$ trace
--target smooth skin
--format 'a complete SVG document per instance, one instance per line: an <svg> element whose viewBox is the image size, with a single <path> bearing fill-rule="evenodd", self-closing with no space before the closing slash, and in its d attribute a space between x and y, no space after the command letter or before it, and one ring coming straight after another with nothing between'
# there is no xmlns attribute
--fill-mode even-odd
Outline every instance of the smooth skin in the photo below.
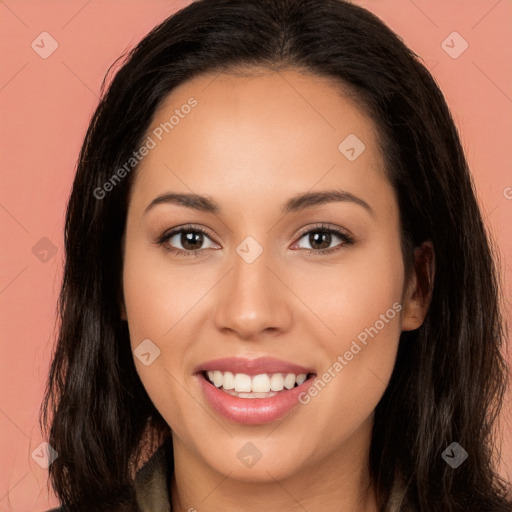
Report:
<svg viewBox="0 0 512 512"><path fill-rule="evenodd" d="M173 90L156 112L148 135L193 96L197 104L148 154L140 164L131 190L124 244L123 317L128 320L132 349L148 338L160 349L160 356L148 367L135 357L137 371L151 399L173 431L175 470L171 488L173 510L211 512L219 510L377 512L375 494L368 477L368 458L374 409L383 395L394 366L401 331L417 329L425 319L433 270L433 246L428 242L416 251L416 268L410 280L406 282L400 244L399 214L396 196L385 174L375 126L353 97L346 96L330 79L290 69L278 71L262 70L249 76L223 74L198 76ZM239 425L218 415L203 397L194 367L215 358L271 356L314 368L322 375L366 328L372 326L396 301L404 307L307 405L299 405L281 420L262 425ZM335 189L346 191L367 203L372 211L353 201L330 202L283 215L282 204L296 195ZM147 209L154 199L166 193L192 193L207 196L222 208L217 214L164 202ZM190 244L179 234L159 245L160 236L190 223L208 233ZM354 244L347 244L334 233L322 243L304 232L322 225L341 229L352 236ZM365 150L352 162L337 147L351 133L365 144ZM247 263L235 250L250 235L264 251L253 263ZM236 455L250 441L261 453L261 459L249 468ZM188 248L189 256L179 256L171 250Z"/></svg>

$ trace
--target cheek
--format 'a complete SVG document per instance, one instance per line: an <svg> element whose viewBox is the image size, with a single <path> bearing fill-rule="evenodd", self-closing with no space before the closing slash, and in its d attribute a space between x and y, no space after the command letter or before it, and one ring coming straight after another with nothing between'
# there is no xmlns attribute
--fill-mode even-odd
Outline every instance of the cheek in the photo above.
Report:
<svg viewBox="0 0 512 512"><path fill-rule="evenodd" d="M404 272L399 242L393 243L383 237L381 242L352 252L336 270L325 267L324 276L316 274L313 302L316 306L318 314L329 329L320 340L326 356L322 375L317 376L319 381L313 396L303 397L317 403L315 409L320 415L327 414L324 420L328 430L325 435L336 435L336 428L350 432L369 415L378 403L389 381L394 366L401 329L401 300ZM330 414L333 422L327 421Z"/></svg>
<svg viewBox="0 0 512 512"><path fill-rule="evenodd" d="M127 239L123 273L123 290L129 328L131 348L135 351L134 358L138 374L153 403L163 416L172 418L181 417L177 413L179 409L186 410L190 405L189 396L182 390L182 382L185 369L190 367L189 350L198 338L201 324L197 317L201 305L200 300L204 298L215 283L214 279L208 279L198 265L169 263L164 251L138 242L131 243L129 235ZM147 366L136 357L137 349L148 338L159 350L158 357ZM173 428L180 429L179 425L173 424Z"/></svg>
<svg viewBox="0 0 512 512"><path fill-rule="evenodd" d="M196 302L208 291L208 287L202 278L197 266L175 265L170 265L166 258L164 249L158 249L154 247L136 243L131 244L128 238L126 250L123 273L123 290L132 344L136 344L139 339L149 338L164 341L170 338L178 322L180 328Z"/></svg>
<svg viewBox="0 0 512 512"><path fill-rule="evenodd" d="M400 302L402 295L404 272L402 256L397 236L392 233L372 239L371 243L347 249L339 263L332 265L317 266L314 270L303 268L303 274L310 277L303 280L299 293L308 299L311 306L329 329L324 338L328 344L330 354L342 350L363 331L378 322L380 338L396 338L400 331L399 315L392 305ZM379 320L382 314L386 316L384 327Z"/></svg>
<svg viewBox="0 0 512 512"><path fill-rule="evenodd" d="M181 335L187 330L194 329L191 325L193 314L193 305L198 301L197 294L202 292L197 287L200 283L191 283L185 272L175 269L171 274L169 265L162 266L162 253L153 247L146 247L142 244L133 243L127 238L123 275L123 290L129 328L131 348L134 352L134 359L137 372L144 387L155 407L168 422L172 420L172 427L175 432L185 435L186 430L181 419L191 402L182 393L181 367L184 363L184 357L190 337ZM147 365L137 357L138 347L149 339L158 349L150 348L149 353L156 349L157 356Z"/></svg>

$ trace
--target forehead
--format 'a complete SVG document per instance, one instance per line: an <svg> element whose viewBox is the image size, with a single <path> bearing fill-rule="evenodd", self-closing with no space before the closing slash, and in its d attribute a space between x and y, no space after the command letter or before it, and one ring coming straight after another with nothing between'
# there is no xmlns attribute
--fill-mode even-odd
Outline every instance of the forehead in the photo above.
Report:
<svg viewBox="0 0 512 512"><path fill-rule="evenodd" d="M288 196L316 188L343 187L354 193L377 194L386 180L375 125L365 112L355 96L343 94L343 89L330 79L292 70L275 72L267 71L242 77L225 74L199 76L182 84L171 92L156 111L147 134L155 144L141 162L137 171L132 198L147 202L167 189L210 195L227 200L247 200L262 201L286 190Z"/></svg>

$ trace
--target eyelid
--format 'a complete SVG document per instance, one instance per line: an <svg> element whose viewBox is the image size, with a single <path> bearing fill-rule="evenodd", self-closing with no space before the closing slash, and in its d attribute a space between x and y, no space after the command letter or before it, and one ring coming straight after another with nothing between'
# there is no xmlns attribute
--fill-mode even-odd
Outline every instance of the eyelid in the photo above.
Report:
<svg viewBox="0 0 512 512"><path fill-rule="evenodd" d="M200 226L192 224L185 224L185 225L174 228L167 230L161 235L157 237L156 243L162 243L169 239L175 235L184 232L191 231L196 232L200 232L206 235L216 243L215 238L211 231L207 228Z"/></svg>
<svg viewBox="0 0 512 512"><path fill-rule="evenodd" d="M300 238L306 234L312 231L318 230L319 231L332 231L340 234L353 241L353 237L349 231L341 227L333 225L326 223L318 223L320 224L315 224L304 227L299 232L295 237Z"/></svg>

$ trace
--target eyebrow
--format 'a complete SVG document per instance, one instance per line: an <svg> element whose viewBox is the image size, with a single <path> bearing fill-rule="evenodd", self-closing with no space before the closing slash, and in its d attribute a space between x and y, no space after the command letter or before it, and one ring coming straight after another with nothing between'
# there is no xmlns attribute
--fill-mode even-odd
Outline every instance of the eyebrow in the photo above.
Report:
<svg viewBox="0 0 512 512"><path fill-rule="evenodd" d="M333 202L351 202L360 206L367 210L373 217L375 212L367 202L351 193L343 190L325 190L327 191L310 192L297 195L289 199L283 206L281 212L285 214L301 211L305 209ZM222 210L220 205L210 197L200 195L192 193L165 193L152 200L150 204L145 208L144 214L159 204L175 204L207 213L220 214Z"/></svg>

